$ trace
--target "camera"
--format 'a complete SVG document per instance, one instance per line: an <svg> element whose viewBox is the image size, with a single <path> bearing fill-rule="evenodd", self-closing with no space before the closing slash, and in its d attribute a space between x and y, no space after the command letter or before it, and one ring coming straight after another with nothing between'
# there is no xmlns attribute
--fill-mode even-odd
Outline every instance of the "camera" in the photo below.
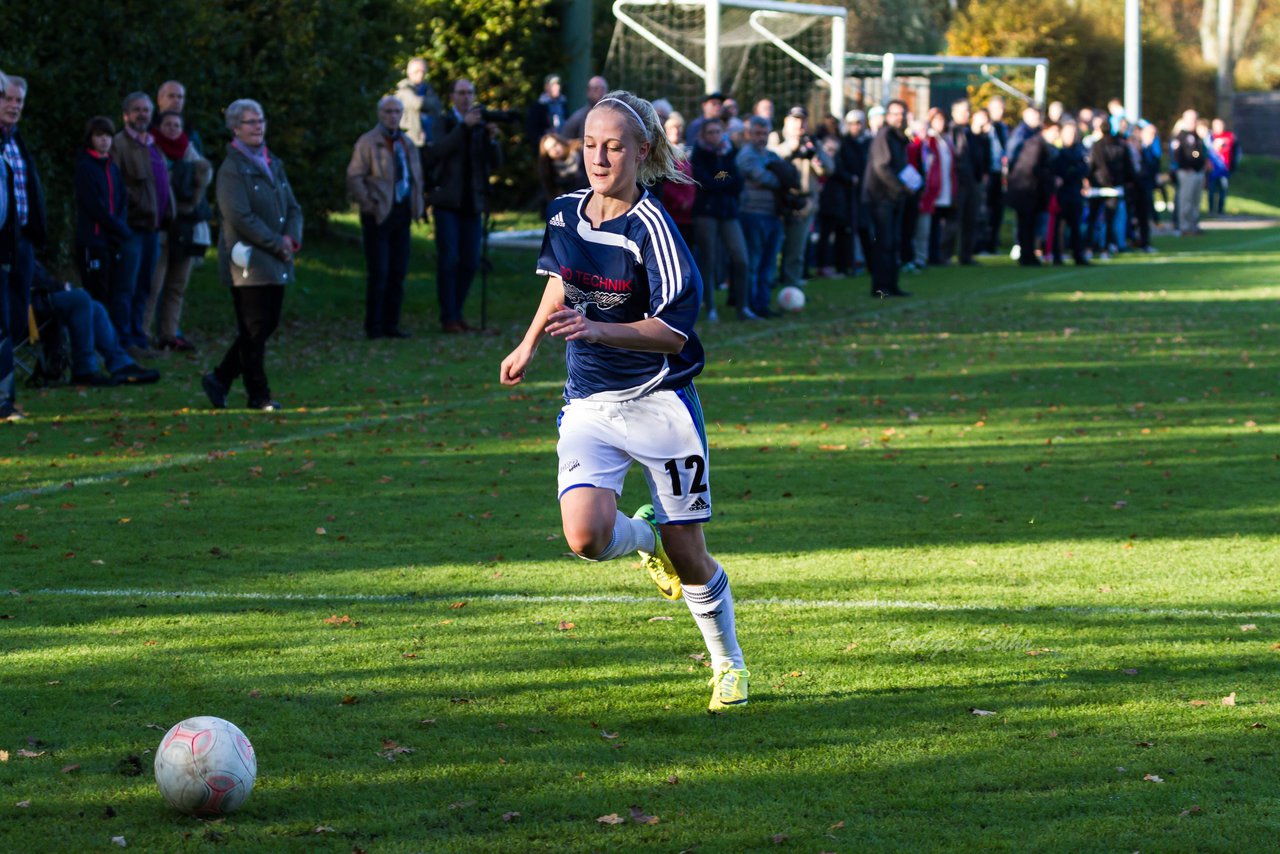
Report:
<svg viewBox="0 0 1280 854"><path fill-rule="evenodd" d="M817 147L812 137L806 135L801 138L800 143L795 150L790 155L790 159L808 159L817 155Z"/></svg>
<svg viewBox="0 0 1280 854"><path fill-rule="evenodd" d="M485 107L480 108L482 122L487 123L518 122L523 121L523 114L520 110L505 109L492 109Z"/></svg>

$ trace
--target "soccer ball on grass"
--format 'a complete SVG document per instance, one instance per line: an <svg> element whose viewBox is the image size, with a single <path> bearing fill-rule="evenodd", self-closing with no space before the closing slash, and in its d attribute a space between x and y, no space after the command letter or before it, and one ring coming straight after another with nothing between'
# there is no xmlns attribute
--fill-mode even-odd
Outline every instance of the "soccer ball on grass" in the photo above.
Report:
<svg viewBox="0 0 1280 854"><path fill-rule="evenodd" d="M791 312L797 312L803 309L805 304L805 294L803 290L795 286L787 286L780 290L778 296L778 304L784 311Z"/></svg>
<svg viewBox="0 0 1280 854"><path fill-rule="evenodd" d="M232 723L213 716L199 716L186 719L175 725L165 734L156 752L154 767L156 782L165 799L178 810L191 815L214 817L229 813L242 806L252 790L256 777L257 765L253 747L242 731Z"/></svg>

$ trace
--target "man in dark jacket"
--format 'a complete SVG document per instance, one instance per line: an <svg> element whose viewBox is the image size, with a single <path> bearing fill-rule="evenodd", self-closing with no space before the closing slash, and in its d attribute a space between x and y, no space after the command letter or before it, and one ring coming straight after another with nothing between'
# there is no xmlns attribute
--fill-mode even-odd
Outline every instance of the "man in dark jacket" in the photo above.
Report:
<svg viewBox="0 0 1280 854"><path fill-rule="evenodd" d="M907 107L904 101L894 99L886 105L884 123L870 144L866 170L863 182L863 193L871 215L874 250L869 260L872 275L871 296L876 297L899 297L909 295L898 286L899 265L898 261L903 205L910 192L903 179L907 169L906 140L904 128Z"/></svg>
<svg viewBox="0 0 1280 854"><path fill-rule="evenodd" d="M1010 156L1007 199L1017 216L1017 243L1020 248L1018 262L1025 266L1039 266L1041 262L1035 255L1035 236L1037 219L1047 208L1054 184L1049 148L1041 133L1041 115L1038 108L1031 106L1024 109L1019 130L1022 141L1016 152L1016 158Z"/></svg>
<svg viewBox="0 0 1280 854"><path fill-rule="evenodd" d="M1074 121L1064 121L1060 127L1061 150L1053 160L1053 170L1057 187L1056 196L1059 210L1055 226L1057 233L1053 235L1053 264L1063 265L1064 227L1066 244L1070 246L1071 254L1076 265L1081 266L1090 264L1084 257L1084 243L1082 231L1083 200L1082 190L1089 171L1086 153L1079 140L1079 127Z"/></svg>
<svg viewBox="0 0 1280 854"><path fill-rule="evenodd" d="M20 420L14 403L13 347L27 339L27 318L35 250L43 246L46 236L46 220L44 199L36 166L17 128L23 109L28 87L24 79L0 74L0 158L5 161L4 187L0 188L6 197L7 216L0 219L0 288L5 292L0 298L0 412L0 422Z"/></svg>
<svg viewBox="0 0 1280 854"><path fill-rule="evenodd" d="M960 265L971 265L977 236L978 215L982 201L979 195L988 166L985 147L980 146L970 127L972 115L969 100L961 98L951 104L951 123L946 132L955 152L956 187L953 192L952 215L947 217L941 252L944 260L957 253Z"/></svg>
<svg viewBox="0 0 1280 854"><path fill-rule="evenodd" d="M849 199L852 232L857 235L864 262L869 267L873 244L870 226L871 217L863 197L862 184L866 169L869 146L871 139L867 132L864 111L854 109L845 115L846 133L841 137L840 148L837 158L840 162L842 170L850 176ZM851 245L850 253L856 255ZM856 270L856 262L851 269Z"/></svg>
<svg viewBox="0 0 1280 854"><path fill-rule="evenodd" d="M452 106L443 116L436 139L427 156L428 198L434 212L437 252L437 290L442 328L445 333L476 331L463 320L463 306L480 262L484 214L487 210L488 177L502 162L496 126L483 123L481 108L475 104L475 88L469 79L459 79L454 84L451 96Z"/></svg>
<svg viewBox="0 0 1280 854"><path fill-rule="evenodd" d="M1176 180L1176 202L1175 233L1195 234L1199 232L1200 203L1206 171L1210 168L1210 159L1206 154L1205 143L1196 132L1198 113L1190 108L1183 115L1170 142L1170 157Z"/></svg>
<svg viewBox="0 0 1280 854"><path fill-rule="evenodd" d="M1128 196L1135 181L1135 170L1125 142L1115 135L1111 122L1103 122L1100 128L1100 136L1089 151L1089 181L1093 194L1090 199L1087 234L1094 235L1099 214L1104 215L1105 225L1104 242L1094 247L1095 254L1105 258L1117 251L1118 238L1116 220L1120 199Z"/></svg>

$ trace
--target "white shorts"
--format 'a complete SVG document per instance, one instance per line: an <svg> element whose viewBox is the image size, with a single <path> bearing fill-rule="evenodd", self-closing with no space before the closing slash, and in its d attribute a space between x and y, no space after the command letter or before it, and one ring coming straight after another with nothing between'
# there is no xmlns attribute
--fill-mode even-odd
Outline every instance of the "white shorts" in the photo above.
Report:
<svg viewBox="0 0 1280 854"><path fill-rule="evenodd" d="M657 523L684 524L708 522L712 514L708 464L708 450L701 407L693 385L675 391L661 390L635 400L623 402L571 401L563 408L558 419L560 437L557 446L559 459L558 496L578 487L608 488L621 498L625 477L633 461L641 464L651 492Z"/></svg>

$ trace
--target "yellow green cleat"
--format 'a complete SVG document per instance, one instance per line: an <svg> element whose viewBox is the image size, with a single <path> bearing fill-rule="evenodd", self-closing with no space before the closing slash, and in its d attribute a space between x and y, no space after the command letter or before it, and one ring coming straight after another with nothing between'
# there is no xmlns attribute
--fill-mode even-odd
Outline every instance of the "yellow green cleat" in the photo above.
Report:
<svg viewBox="0 0 1280 854"><path fill-rule="evenodd" d="M663 597L672 601L680 599L682 594L681 582L663 548L661 537L655 521L655 512L652 504L645 504L633 514L633 518L645 520L653 531L656 545L654 553L650 553L640 550L643 565Z"/></svg>
<svg viewBox="0 0 1280 854"><path fill-rule="evenodd" d="M748 679L750 675L746 669L736 669L729 665L717 669L708 683L713 689L708 711L714 713L746 705L748 700Z"/></svg>

